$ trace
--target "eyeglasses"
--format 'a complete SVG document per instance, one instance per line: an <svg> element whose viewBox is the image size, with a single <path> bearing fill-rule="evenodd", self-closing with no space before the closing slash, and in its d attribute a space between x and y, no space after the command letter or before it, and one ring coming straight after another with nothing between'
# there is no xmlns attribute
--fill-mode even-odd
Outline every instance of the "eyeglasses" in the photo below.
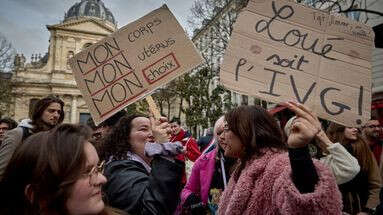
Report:
<svg viewBox="0 0 383 215"><path fill-rule="evenodd" d="M104 173L105 165L105 161L103 161L98 165L93 167L88 174L89 178L89 183L91 186L95 186L97 185L97 181L98 175L99 173L103 174Z"/></svg>

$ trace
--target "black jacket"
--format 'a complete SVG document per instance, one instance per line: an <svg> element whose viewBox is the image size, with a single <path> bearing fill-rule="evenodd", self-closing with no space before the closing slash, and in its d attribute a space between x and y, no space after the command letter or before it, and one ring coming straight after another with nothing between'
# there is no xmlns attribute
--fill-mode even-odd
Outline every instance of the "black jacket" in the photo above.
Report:
<svg viewBox="0 0 383 215"><path fill-rule="evenodd" d="M125 211L132 215L173 214L178 204L181 190L181 178L183 173L184 165L177 162L172 162L159 156L155 156L152 161L151 166L151 173L148 173L142 164L136 161L130 160L114 161L107 165L105 171L105 175L108 180L103 188L106 195L106 202L111 206Z"/></svg>

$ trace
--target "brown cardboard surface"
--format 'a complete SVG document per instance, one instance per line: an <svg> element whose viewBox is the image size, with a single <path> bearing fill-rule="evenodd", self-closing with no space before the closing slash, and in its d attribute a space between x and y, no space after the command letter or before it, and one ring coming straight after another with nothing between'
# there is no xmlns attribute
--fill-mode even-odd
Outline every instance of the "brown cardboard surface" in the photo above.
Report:
<svg viewBox="0 0 383 215"><path fill-rule="evenodd" d="M294 100L303 102L317 112L320 117L346 125L353 126L362 124L369 118L371 103L371 57L374 35L371 28L360 23L340 17L335 17L319 10L306 7L284 0L250 0L248 5L240 14L235 24L234 29L221 66L220 79L225 86L240 93L255 96L268 101L277 103L289 100Z"/></svg>
<svg viewBox="0 0 383 215"><path fill-rule="evenodd" d="M156 104L153 99L150 95L145 98L149 106L149 108L155 119L158 120L160 119L161 115Z"/></svg>
<svg viewBox="0 0 383 215"><path fill-rule="evenodd" d="M85 50L75 55L70 61L77 84L81 91L88 106L95 123L98 124L128 105L148 95L154 90L197 66L202 63L202 58L178 22L165 4L160 8L153 11L141 18L123 27L116 32Z"/></svg>

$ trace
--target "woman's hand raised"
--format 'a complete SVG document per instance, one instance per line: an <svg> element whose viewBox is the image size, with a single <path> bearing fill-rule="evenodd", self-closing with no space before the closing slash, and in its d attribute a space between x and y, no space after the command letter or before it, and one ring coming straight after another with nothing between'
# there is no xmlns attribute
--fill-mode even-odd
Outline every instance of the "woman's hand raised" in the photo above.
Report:
<svg viewBox="0 0 383 215"><path fill-rule="evenodd" d="M287 141L288 147L293 148L298 148L306 146L314 137L322 131L320 122L317 117L315 113L305 106L299 103L293 102L287 102L283 104L289 109L295 113L297 117L293 122L291 126L291 131Z"/></svg>
<svg viewBox="0 0 383 215"><path fill-rule="evenodd" d="M159 117L161 118L157 120L152 116L149 117L151 124L151 126L154 138L157 143L164 143L169 142L170 138L171 129L167 119L166 117Z"/></svg>

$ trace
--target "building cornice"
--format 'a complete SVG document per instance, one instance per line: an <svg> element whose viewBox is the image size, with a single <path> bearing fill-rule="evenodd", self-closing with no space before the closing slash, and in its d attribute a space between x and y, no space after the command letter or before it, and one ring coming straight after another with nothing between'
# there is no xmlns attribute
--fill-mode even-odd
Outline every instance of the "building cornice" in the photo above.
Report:
<svg viewBox="0 0 383 215"><path fill-rule="evenodd" d="M98 32L81 30L71 29L67 28L70 26L73 26L84 23L90 22L95 24L105 29L111 33L112 33L117 30L117 28L113 28L93 18L81 18L81 19L73 21L66 22L58 24L52 25L46 25L47 29L51 31L52 30L62 30L72 32L76 32L89 34L93 34L105 36L109 34L100 33Z"/></svg>

